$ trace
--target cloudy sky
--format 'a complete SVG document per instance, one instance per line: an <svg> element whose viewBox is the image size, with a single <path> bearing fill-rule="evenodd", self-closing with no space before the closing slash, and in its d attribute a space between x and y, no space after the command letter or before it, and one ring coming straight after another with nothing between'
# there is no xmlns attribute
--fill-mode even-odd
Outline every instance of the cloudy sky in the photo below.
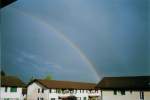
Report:
<svg viewBox="0 0 150 100"><path fill-rule="evenodd" d="M107 76L121 76L144 75L150 75L150 37L149 33L150 25L149 17L150 15L149 0L18 0L18 1L8 6L1 9L1 49L2 52L1 57L1 63L2 69L8 74L12 75L16 75L25 81L28 81L32 76L36 78L42 78L49 74L51 74L55 80L70 80L75 81L94 82L98 82L102 77Z"/></svg>

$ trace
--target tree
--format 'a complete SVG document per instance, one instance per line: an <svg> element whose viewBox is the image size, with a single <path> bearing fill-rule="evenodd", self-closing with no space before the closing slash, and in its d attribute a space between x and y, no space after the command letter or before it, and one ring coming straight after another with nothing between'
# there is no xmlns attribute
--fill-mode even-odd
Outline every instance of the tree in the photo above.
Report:
<svg viewBox="0 0 150 100"><path fill-rule="evenodd" d="M48 74L44 79L48 80L52 80L53 79L51 74Z"/></svg>
<svg viewBox="0 0 150 100"><path fill-rule="evenodd" d="M2 69L1 72L1 76L6 76L6 74Z"/></svg>

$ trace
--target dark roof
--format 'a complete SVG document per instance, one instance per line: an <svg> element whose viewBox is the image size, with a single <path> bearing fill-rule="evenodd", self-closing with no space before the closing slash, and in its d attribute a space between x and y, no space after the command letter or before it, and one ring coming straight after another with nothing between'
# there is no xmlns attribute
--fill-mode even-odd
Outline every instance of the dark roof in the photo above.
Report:
<svg viewBox="0 0 150 100"><path fill-rule="evenodd" d="M18 78L14 76L1 76L1 86L7 86L5 87L9 86L8 87L10 86L23 87L26 85Z"/></svg>
<svg viewBox="0 0 150 100"><path fill-rule="evenodd" d="M122 90L120 89L127 90L150 90L150 76L135 76L133 77L104 77L99 83L96 87L96 88L108 90L115 90L113 89Z"/></svg>
<svg viewBox="0 0 150 100"><path fill-rule="evenodd" d="M62 81L50 80L46 80L36 79L30 83L29 84L29 85L33 83L33 82L37 82L41 84L47 88L54 88L69 89L94 89L96 85L97 84L92 83L88 83L78 82L66 81Z"/></svg>
<svg viewBox="0 0 150 100"><path fill-rule="evenodd" d="M0 8L2 8L18 0L0 0Z"/></svg>

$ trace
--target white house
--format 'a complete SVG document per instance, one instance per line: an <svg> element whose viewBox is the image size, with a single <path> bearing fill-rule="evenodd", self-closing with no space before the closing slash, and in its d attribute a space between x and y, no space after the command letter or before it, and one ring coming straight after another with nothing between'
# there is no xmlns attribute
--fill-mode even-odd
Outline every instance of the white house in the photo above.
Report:
<svg viewBox="0 0 150 100"><path fill-rule="evenodd" d="M24 100L25 96L25 94L23 94L23 87L25 86L23 82L19 79L17 77L11 76L1 76L1 80L0 95L0 100Z"/></svg>
<svg viewBox="0 0 150 100"><path fill-rule="evenodd" d="M64 100L69 100L67 99L75 100L90 100L88 99L95 100L99 100L100 98L100 90L96 90L95 88L96 84L88 83L75 82L65 81L48 80L43 80L37 79L35 80L30 83L29 84L27 88L27 100L59 100L57 99Z"/></svg>
<svg viewBox="0 0 150 100"><path fill-rule="evenodd" d="M101 80L97 86L98 89L101 89L101 99L104 100L150 100L150 77L148 76L138 76L136 77L105 77Z"/></svg>

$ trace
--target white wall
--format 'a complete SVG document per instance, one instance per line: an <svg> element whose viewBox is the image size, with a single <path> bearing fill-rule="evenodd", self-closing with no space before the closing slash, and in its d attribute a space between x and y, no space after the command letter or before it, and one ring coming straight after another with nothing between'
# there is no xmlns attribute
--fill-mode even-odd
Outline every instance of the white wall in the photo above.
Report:
<svg viewBox="0 0 150 100"><path fill-rule="evenodd" d="M44 87L41 85L37 83L32 83L32 84L28 86L27 91L27 100L37 100L38 96L40 98L44 98L44 100L48 100L48 96L49 90ZM41 93L41 90L44 89L44 93ZM38 93L38 89L40 89L40 93Z"/></svg>
<svg viewBox="0 0 150 100"><path fill-rule="evenodd" d="M99 92L92 92L94 93L86 92L86 91L85 89L83 94L81 89L81 94L79 89L78 91L77 89L77 93L64 93L66 94L62 93L55 93L57 92L54 93L55 90L56 92L56 89L51 89L52 92L51 93L49 92L50 90L43 87L41 84L37 83L33 82L35 83L32 83L32 84L28 86L27 91L27 100L37 100L38 97L41 97L39 98L43 97L44 99L45 100L51 100L51 98L55 98L55 100L58 100L58 97L72 96L81 97L81 100L83 100L83 97L87 97L87 100L88 100L88 96L100 96L101 92L100 94L100 90L97 91ZM38 89L42 89L42 88L46 89L44 91L44 93L38 93Z"/></svg>
<svg viewBox="0 0 150 100"><path fill-rule="evenodd" d="M82 99L80 100L84 100L84 98L85 96L87 100L88 100L88 97L91 96L101 96L99 95L101 94L99 89L98 92L94 92L96 91L94 89L92 94L91 92L90 94L89 90L84 90L84 93L82 89L80 94L80 90L77 90L77 92L69 93L49 93L49 100L51 100L51 98L56 98L54 99L58 100L58 97L73 96L80 98ZM55 90L54 88L53 90ZM75 90L74 89L74 91L75 91ZM88 92L87 93L87 91L88 91Z"/></svg>
<svg viewBox="0 0 150 100"><path fill-rule="evenodd" d="M132 91L132 94L130 91L126 91L125 94L126 95L121 95L121 93L119 92L117 92L117 95L114 95L114 91L102 91L102 100L140 100L140 91ZM150 91L148 92L144 92L144 100L150 100Z"/></svg>
<svg viewBox="0 0 150 100"><path fill-rule="evenodd" d="M58 97L62 97L71 96L81 97L81 99L79 100L84 100L84 97L86 97L86 100L88 100L88 97L91 96L97 96L101 97L101 92L99 89L98 92L94 92L93 90L93 93L88 92L88 90L84 90L84 94L82 89L80 94L80 90L77 90L76 94L75 92L71 93L70 92L68 93L57 93L53 91L56 91L56 89L51 89L52 92L50 94L49 89L47 89L42 86L42 85L38 83L34 83L30 85L29 84L27 91L27 100L37 100L38 97L43 97L44 99L45 100L51 100L51 98L55 98L55 100L58 100ZM120 91L117 91L117 95L114 95L114 91L102 91L102 100L140 100L140 91L135 91L129 92L131 91L125 91L125 95L122 95ZM148 91L146 92L145 90L144 95L144 100L150 100L150 91ZM41 91L43 87L45 90L44 89L44 93L38 93L38 89L41 89Z"/></svg>
<svg viewBox="0 0 150 100"><path fill-rule="evenodd" d="M14 99L23 100L22 92L22 88L19 88L18 86L17 91L18 92L10 92L10 87L7 87L7 92L5 92L5 87L0 87L0 100L3 100L5 98L9 98Z"/></svg>
<svg viewBox="0 0 150 100"><path fill-rule="evenodd" d="M144 100L150 100L150 91L145 91L144 94Z"/></svg>
<svg viewBox="0 0 150 100"><path fill-rule="evenodd" d="M49 100L51 100L51 98L56 98L54 99L58 100L58 97L61 96L70 96L70 94L68 93L64 94L60 93L57 93L53 92L57 90L56 89L51 89L51 93L47 94L49 95Z"/></svg>

